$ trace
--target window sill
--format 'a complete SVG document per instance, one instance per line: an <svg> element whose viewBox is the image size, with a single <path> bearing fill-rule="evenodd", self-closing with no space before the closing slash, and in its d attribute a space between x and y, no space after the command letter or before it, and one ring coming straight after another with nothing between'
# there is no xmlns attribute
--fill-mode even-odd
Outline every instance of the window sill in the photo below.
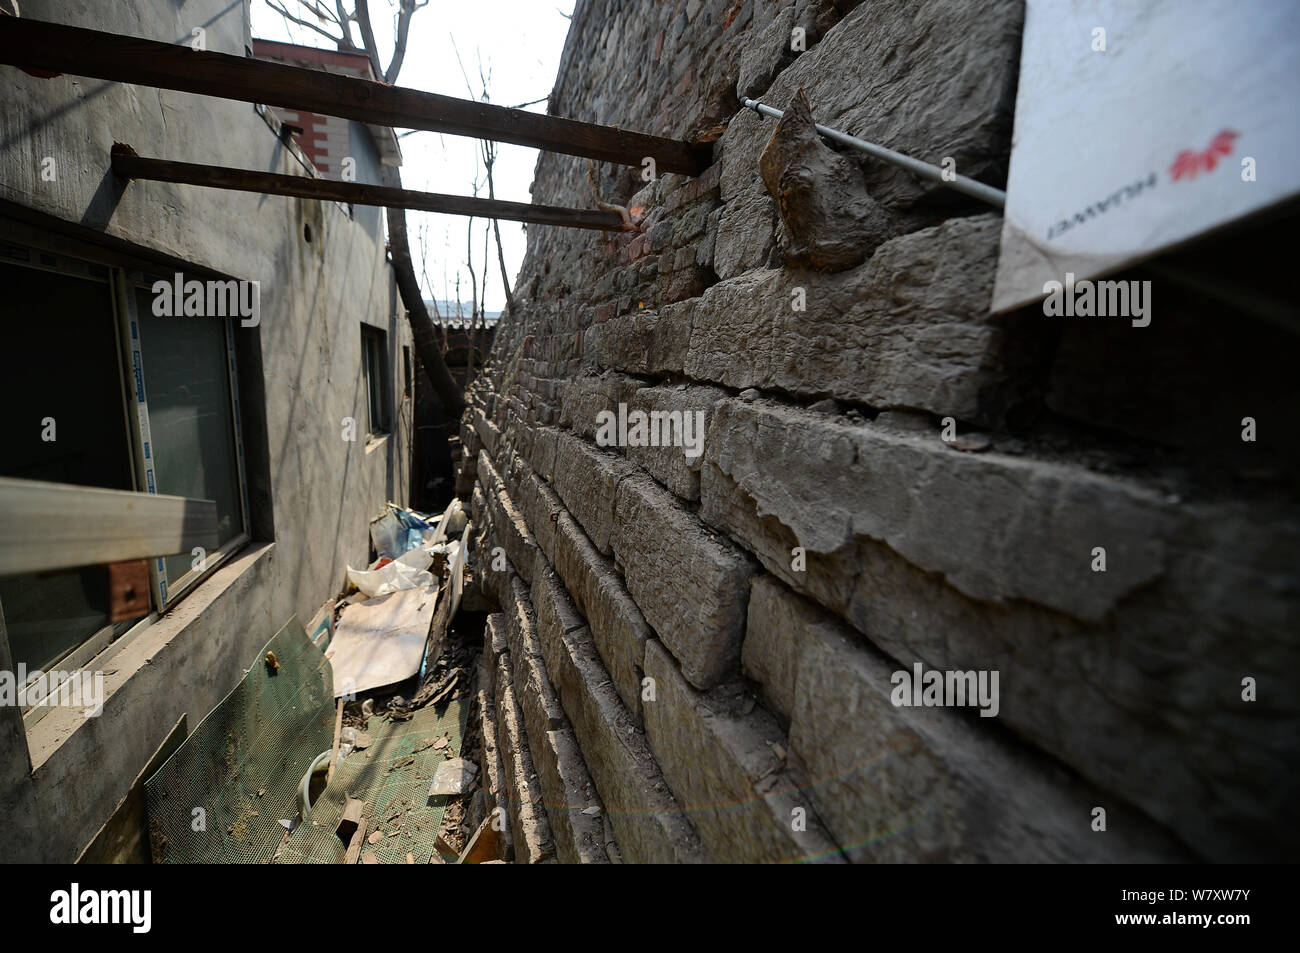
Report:
<svg viewBox="0 0 1300 953"><path fill-rule="evenodd" d="M176 604L195 590L202 582L214 577L221 567L246 548L249 542L249 535L241 533L212 555L206 573L196 576L190 573L168 586L168 601L161 614L155 611L128 624L127 628L114 634L111 626L97 634L62 660L47 667L49 671L106 671L111 668L113 658L153 624L175 608ZM23 712L24 723L29 734L35 725L54 710L51 706L39 705L26 707ZM100 643L99 648L94 648L94 643Z"/></svg>
<svg viewBox="0 0 1300 953"><path fill-rule="evenodd" d="M186 598L161 616L152 615L132 637L129 643L118 651L104 665L101 657L91 660L82 670L103 672L103 711L99 717L109 717L115 692L124 687L131 678L152 663L154 656L166 649L174 639L184 636L187 628L204 612L233 590L242 586L274 552L274 543L252 544L233 556L210 577L201 582L186 594ZM28 728L27 739L32 771L36 773L80 729L86 728L92 720L84 715L82 708L53 707L47 715Z"/></svg>

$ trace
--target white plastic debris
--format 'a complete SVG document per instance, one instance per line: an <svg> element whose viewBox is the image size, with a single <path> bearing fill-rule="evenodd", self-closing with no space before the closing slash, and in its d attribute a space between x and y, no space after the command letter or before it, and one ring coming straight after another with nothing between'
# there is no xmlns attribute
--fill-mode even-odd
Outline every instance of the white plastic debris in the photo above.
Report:
<svg viewBox="0 0 1300 953"><path fill-rule="evenodd" d="M454 541L450 543L443 541L444 542L431 543L427 545L426 550L430 555L441 554L445 556L456 544Z"/></svg>
<svg viewBox="0 0 1300 953"><path fill-rule="evenodd" d="M460 499L454 499L448 508L441 525L445 525L444 534L446 538L454 537L463 531L468 519Z"/></svg>
<svg viewBox="0 0 1300 953"><path fill-rule="evenodd" d="M422 571L428 568L433 558L431 551L419 547L410 550L399 557L394 561L401 563L418 571Z"/></svg>
<svg viewBox="0 0 1300 953"><path fill-rule="evenodd" d="M437 767L429 795L456 795L464 793L469 788L478 770L474 763L462 758L453 758L445 761Z"/></svg>
<svg viewBox="0 0 1300 953"><path fill-rule="evenodd" d="M348 580L370 599L401 590L431 586L434 581L432 574L399 559L391 562L376 570L360 571L347 567ZM416 549L417 560L424 558L426 567L431 559L428 554Z"/></svg>
<svg viewBox="0 0 1300 953"><path fill-rule="evenodd" d="M339 760L343 760L355 749L357 739L359 734L358 730L352 727L345 727L341 729L339 736L339 745L338 754Z"/></svg>
<svg viewBox="0 0 1300 953"><path fill-rule="evenodd" d="M423 545L428 547L454 537L461 533L468 522L468 518L459 499L453 499L440 518L435 530L431 536L426 532L423 538Z"/></svg>

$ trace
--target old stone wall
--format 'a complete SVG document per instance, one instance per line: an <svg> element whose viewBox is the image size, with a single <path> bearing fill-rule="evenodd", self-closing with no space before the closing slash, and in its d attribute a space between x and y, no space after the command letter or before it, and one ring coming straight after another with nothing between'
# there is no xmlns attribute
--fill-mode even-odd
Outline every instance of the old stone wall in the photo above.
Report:
<svg viewBox="0 0 1300 953"><path fill-rule="evenodd" d="M694 180L543 153L536 168L534 202L589 207L597 200L629 206L640 229L614 236L534 226L515 296L461 426L465 456L457 490L473 504L478 582L501 607L490 619L480 687L486 786L509 816L516 859L531 861L1062 861L1231 860L1293 857L1297 844L1296 633L1300 528L1284 416L1298 409L1287 367L1295 336L1162 281L1151 327L1064 323L1037 310L989 315L1001 217L978 203L857 155L845 160L861 209L852 238L859 263L818 271L803 267L759 167L776 123L738 107L737 90L784 109L802 88L818 121L1004 187L1024 8L1019 0L579 0L550 107L554 114L714 144L714 165ZM894 705L894 672L935 669L999 673L998 710ZM702 454L692 459L678 446L601 446L601 413L636 410L703 414ZM1243 444L1241 417L1277 420L1271 436Z"/></svg>

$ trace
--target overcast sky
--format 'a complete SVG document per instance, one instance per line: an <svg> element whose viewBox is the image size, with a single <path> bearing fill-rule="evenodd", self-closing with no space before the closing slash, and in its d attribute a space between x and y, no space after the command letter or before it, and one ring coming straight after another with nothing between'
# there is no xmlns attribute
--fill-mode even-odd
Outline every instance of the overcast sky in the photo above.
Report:
<svg viewBox="0 0 1300 953"><path fill-rule="evenodd" d="M489 75L488 92L493 103L514 106L547 96L553 86L575 0L433 0L412 19L407 54L396 84L469 99L465 79L457 60L457 49L477 99L480 90L479 63ZM404 188L472 196L476 176L482 198L488 194L477 140L422 131L401 138ZM427 252L422 279L426 298L454 299L457 273L461 277L460 299L467 302L472 297L466 262L466 217L408 211L408 226L418 274L421 268L418 235L424 230ZM538 151L502 143L494 169L496 199L527 202ZM258 37L333 48L323 36L305 27L287 23L262 0L252 0L252 32ZM394 0L371 0L370 6L384 68L392 51ZM507 270L513 283L525 250L525 235L519 223L500 223ZM505 301L493 239L489 237L486 306L489 311L501 310ZM473 257L481 281L485 219L473 219ZM285 6L297 13L296 0L286 0ZM526 108L545 113L544 102Z"/></svg>

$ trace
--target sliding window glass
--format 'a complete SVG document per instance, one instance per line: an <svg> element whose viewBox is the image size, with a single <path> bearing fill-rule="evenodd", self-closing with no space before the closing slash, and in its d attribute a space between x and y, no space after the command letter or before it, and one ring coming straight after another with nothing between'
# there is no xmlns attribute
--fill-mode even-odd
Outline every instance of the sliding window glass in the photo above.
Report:
<svg viewBox="0 0 1300 953"><path fill-rule="evenodd" d="M219 316L155 316L154 293L149 289L135 288L137 330L140 344L154 480L158 493L217 502L219 540L223 547L242 537L245 527L231 377L232 359L228 350L228 318ZM170 602L204 570L210 554L189 553L165 557L166 601Z"/></svg>

